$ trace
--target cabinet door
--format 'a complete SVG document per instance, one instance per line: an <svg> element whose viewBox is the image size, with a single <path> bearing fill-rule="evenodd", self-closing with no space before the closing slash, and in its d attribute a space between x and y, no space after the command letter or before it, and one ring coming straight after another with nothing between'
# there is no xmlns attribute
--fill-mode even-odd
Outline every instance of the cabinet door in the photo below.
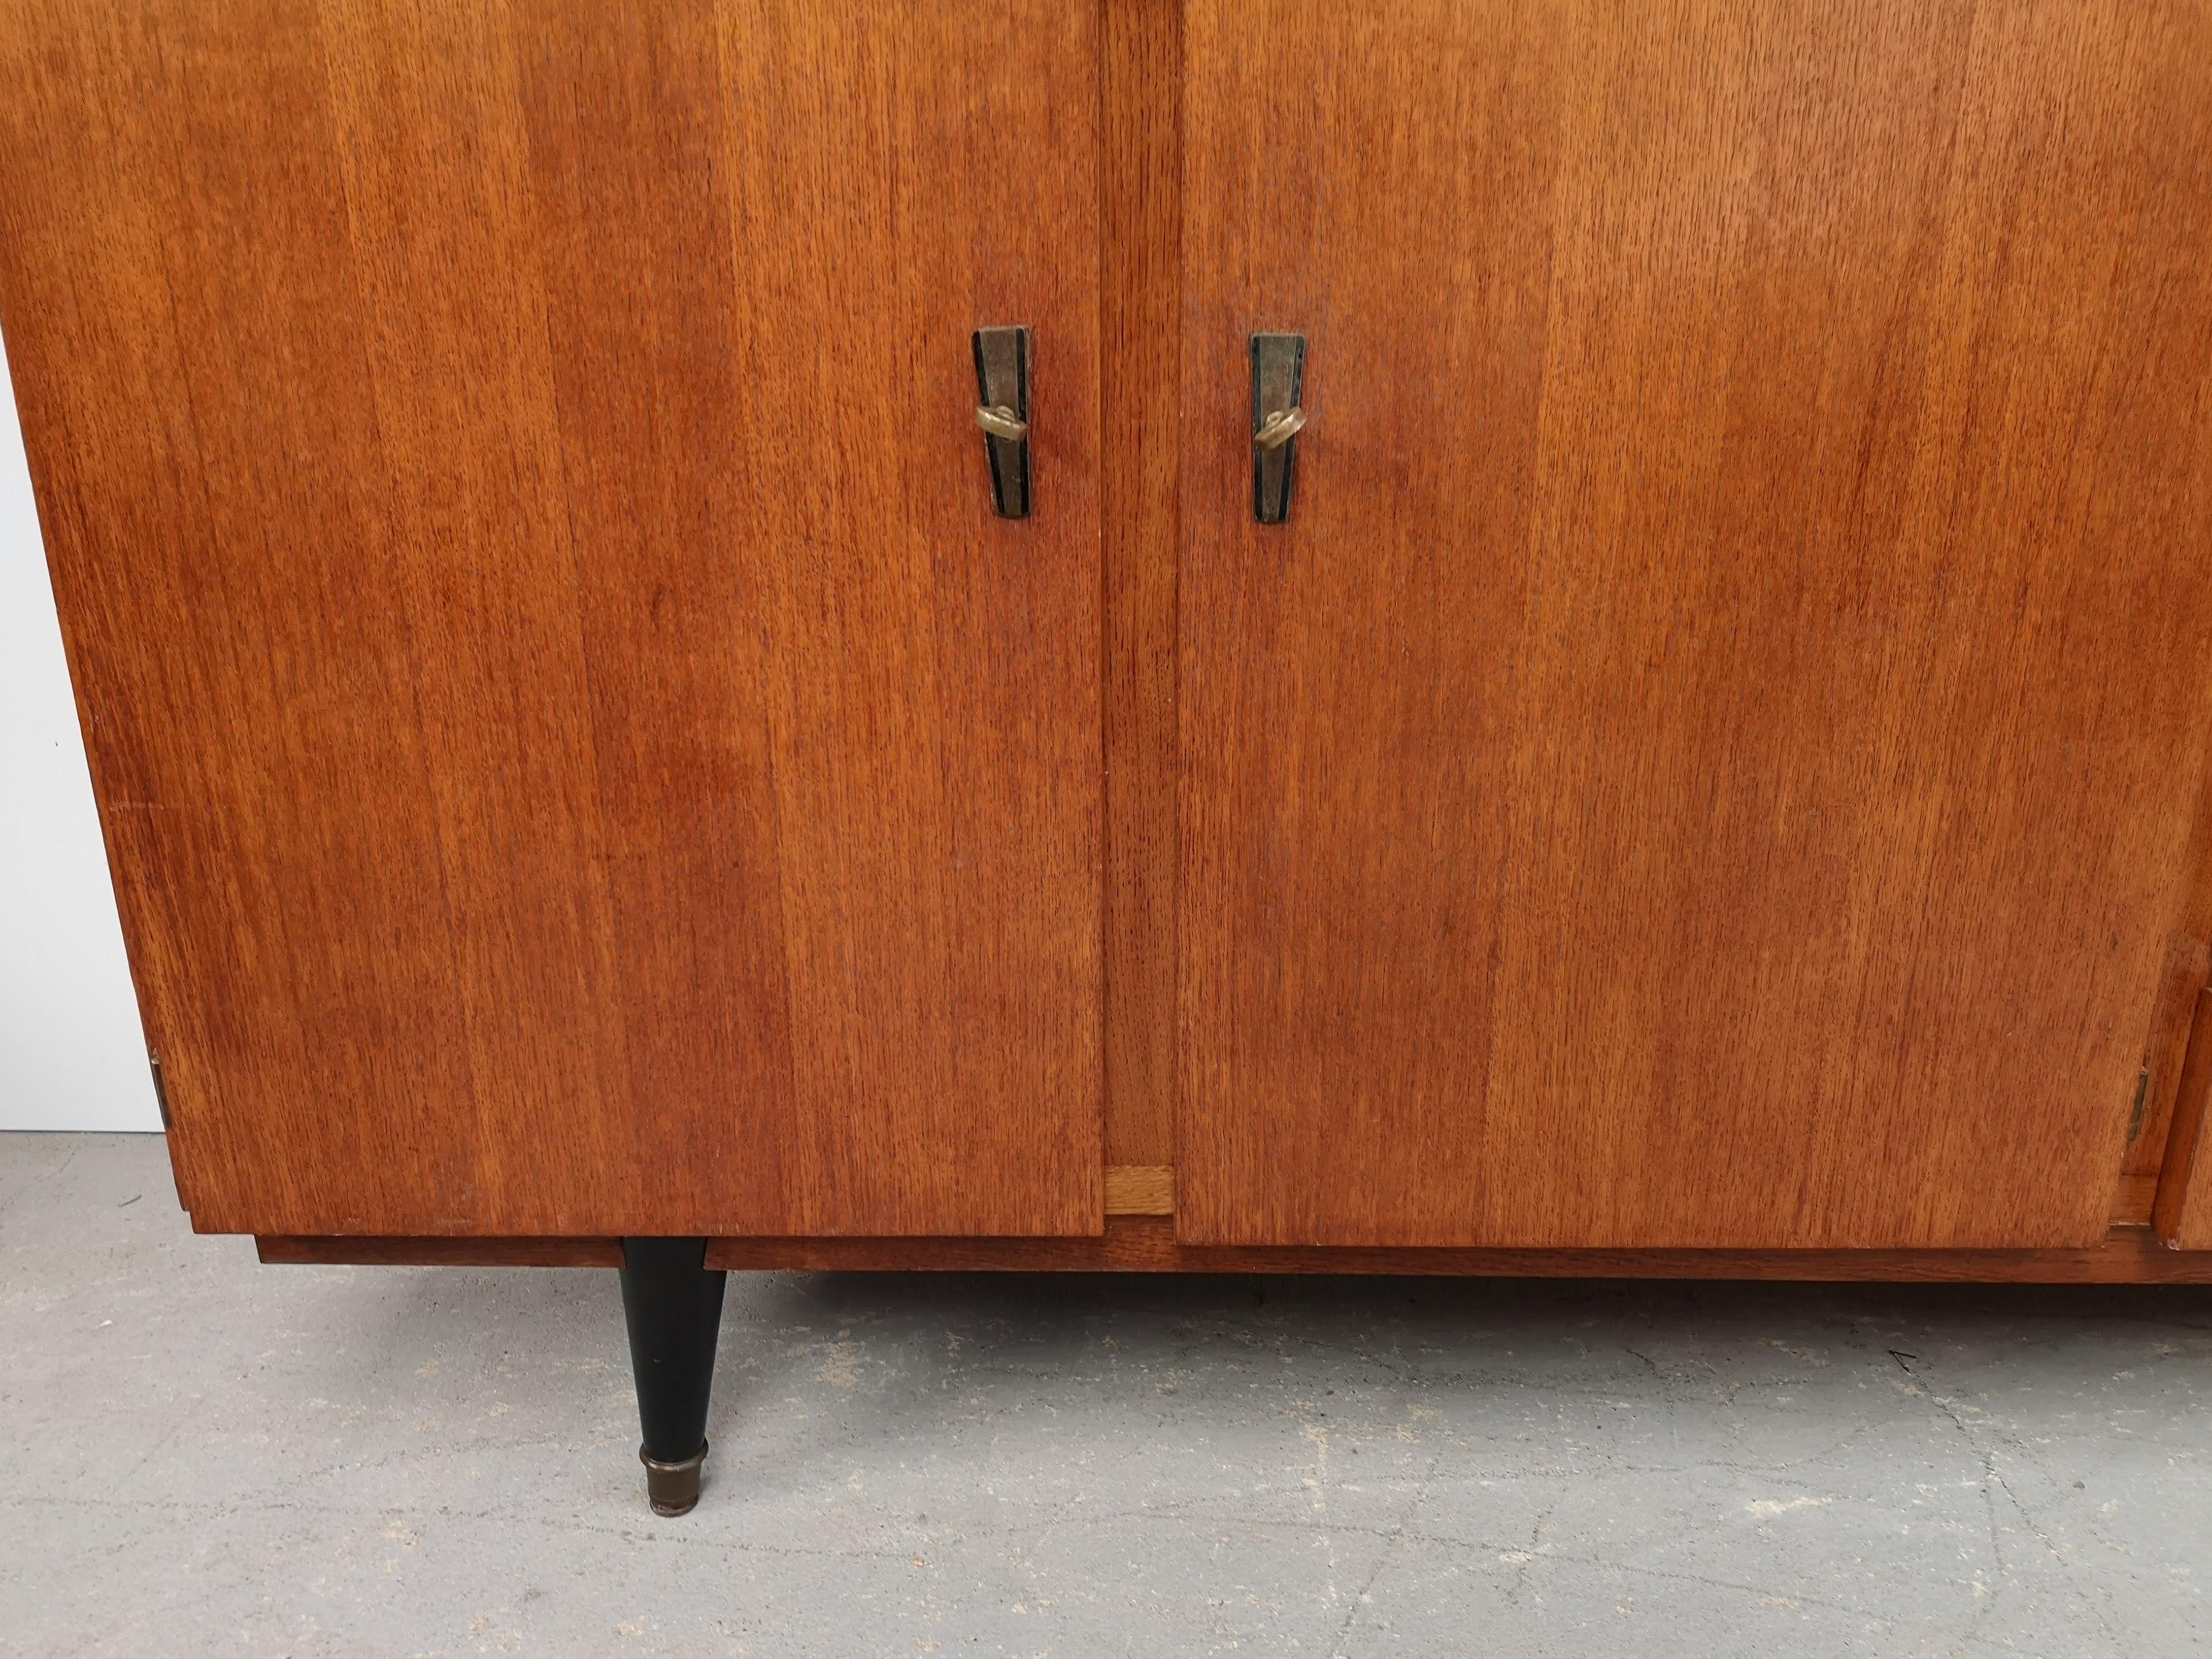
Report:
<svg viewBox="0 0 2212 1659"><path fill-rule="evenodd" d="M1193 0L1188 15L1184 564L1182 574L1182 1235L1203 1243L1708 1246L2059 1245L2104 1236L2167 934L2181 917L2212 694L2212 9L2135 3L1522 0ZM1281 527L1253 523L1248 334L1309 337L1294 506Z"/></svg>
<svg viewBox="0 0 2212 1659"><path fill-rule="evenodd" d="M179 1188L203 1229L301 1232L1054 1233L1100 1225L1096 20L1058 0L908 0L850 7L782 0L0 0L0 302L146 1024L168 1085ZM1034 516L994 516L969 335L989 324L1033 329Z"/></svg>

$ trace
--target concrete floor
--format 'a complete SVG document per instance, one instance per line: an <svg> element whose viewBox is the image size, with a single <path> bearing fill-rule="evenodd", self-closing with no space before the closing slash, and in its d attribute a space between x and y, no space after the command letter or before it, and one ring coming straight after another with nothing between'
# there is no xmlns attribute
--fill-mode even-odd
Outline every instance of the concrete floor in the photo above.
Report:
<svg viewBox="0 0 2212 1659"><path fill-rule="evenodd" d="M658 1522L644 1509L616 1278L608 1271L262 1268L246 1239L193 1237L177 1208L159 1138L0 1135L0 1651L11 1655L527 1656L1260 1655L2176 1655L2212 1640L2212 1297L2200 1291L2081 1291L1455 1282L769 1275L731 1281L705 1500L690 1518Z"/></svg>

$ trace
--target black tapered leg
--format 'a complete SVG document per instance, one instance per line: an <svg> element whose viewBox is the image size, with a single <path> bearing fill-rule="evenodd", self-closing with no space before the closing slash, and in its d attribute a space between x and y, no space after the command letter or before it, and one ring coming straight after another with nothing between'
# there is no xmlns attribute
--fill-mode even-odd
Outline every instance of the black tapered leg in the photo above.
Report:
<svg viewBox="0 0 2212 1659"><path fill-rule="evenodd" d="M626 1238L621 1281L642 1432L641 1459L646 1468L648 1499L655 1514L673 1516L689 1512L698 1500L706 1444L705 1430L726 1274L705 1269L703 1237Z"/></svg>

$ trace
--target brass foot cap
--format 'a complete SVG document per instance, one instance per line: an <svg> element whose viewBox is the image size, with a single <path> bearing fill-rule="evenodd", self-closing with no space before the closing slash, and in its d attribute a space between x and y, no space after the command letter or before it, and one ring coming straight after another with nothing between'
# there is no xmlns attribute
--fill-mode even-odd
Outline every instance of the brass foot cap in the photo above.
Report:
<svg viewBox="0 0 2212 1659"><path fill-rule="evenodd" d="M702 1465L708 1449L703 1441L698 1451L689 1458L677 1462L655 1461L641 1446L639 1455L647 1471L647 1496L653 1512L662 1516L679 1516L690 1511L697 1503L701 1491Z"/></svg>

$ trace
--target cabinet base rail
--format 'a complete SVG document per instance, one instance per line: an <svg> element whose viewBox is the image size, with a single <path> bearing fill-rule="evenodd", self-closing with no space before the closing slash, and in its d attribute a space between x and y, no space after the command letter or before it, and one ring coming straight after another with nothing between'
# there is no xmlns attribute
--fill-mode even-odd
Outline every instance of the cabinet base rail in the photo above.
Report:
<svg viewBox="0 0 2212 1659"><path fill-rule="evenodd" d="M2100 1243L2079 1248L1808 1249L1420 1248L1191 1245L1178 1242L1170 1217L1111 1218L1097 1236L1042 1238L906 1237L705 1238L705 1267L714 1271L1181 1272L1650 1279L1727 1279L1843 1282L2212 1284L2212 1250L2171 1250L2146 1226L2118 1226ZM619 1238L260 1235L256 1241L264 1263L392 1265L622 1267L624 1244Z"/></svg>

